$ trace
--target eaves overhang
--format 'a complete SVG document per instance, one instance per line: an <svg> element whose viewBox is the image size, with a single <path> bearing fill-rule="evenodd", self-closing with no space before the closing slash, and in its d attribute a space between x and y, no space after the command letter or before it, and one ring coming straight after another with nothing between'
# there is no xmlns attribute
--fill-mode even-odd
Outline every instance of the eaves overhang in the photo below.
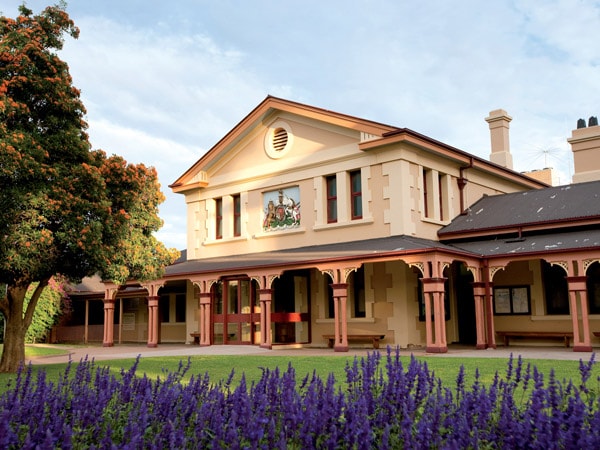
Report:
<svg viewBox="0 0 600 450"><path fill-rule="evenodd" d="M407 128L402 128L388 133L379 139L375 139L363 142L359 144L359 149L363 151L368 151L389 146L401 144L408 144L438 155L443 158L455 161L463 168L474 168L489 173L501 174L505 178L509 179L522 185L529 188L536 189L548 187L548 184L542 182L508 168L476 156L454 147Z"/></svg>
<svg viewBox="0 0 600 450"><path fill-rule="evenodd" d="M475 256L469 252L431 240L402 235L385 238L381 238L352 242L328 244L275 251L192 260L166 267L165 278L180 278L184 276L216 273L220 274L241 273L253 270L274 268L279 270L283 269L312 267L327 263L333 263L345 261L359 261L364 262L387 261L420 254L433 253L453 255L459 258L471 258Z"/></svg>

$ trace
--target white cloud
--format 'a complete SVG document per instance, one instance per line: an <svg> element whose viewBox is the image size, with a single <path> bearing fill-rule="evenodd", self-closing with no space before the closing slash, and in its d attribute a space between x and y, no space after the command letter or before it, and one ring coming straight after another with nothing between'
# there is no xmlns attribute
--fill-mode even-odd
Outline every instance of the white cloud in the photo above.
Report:
<svg viewBox="0 0 600 450"><path fill-rule="evenodd" d="M156 167L166 200L161 207L161 216L166 224L157 235L168 247L185 248L185 204L182 196L171 192L167 185L172 183L196 161L266 94L256 95L258 85L248 71L241 71L241 54L231 51L223 51L208 37L199 35L187 36L162 36L153 31L135 30L108 19L84 18L77 23L82 29L81 38L65 46L63 58L69 62L74 84L82 90L82 98L87 108L90 139L94 148L103 148L108 154L116 153L133 163L141 163Z"/></svg>
<svg viewBox="0 0 600 450"><path fill-rule="evenodd" d="M176 227L172 224L178 224L180 220L185 226L185 214L178 216L172 216L168 217L169 221L165 225L165 226L155 233L156 238L165 244L166 248L174 248L180 251L186 249L187 237L185 227L178 226Z"/></svg>
<svg viewBox="0 0 600 450"><path fill-rule="evenodd" d="M80 88L91 119L97 114L110 117L113 121L123 121L134 126L145 127L160 135L174 137L186 144L201 139L213 139L217 133L224 133L231 124L222 117L223 107L209 108L209 104L220 105L232 99L232 91L241 98L246 96L255 101L256 83L248 70L242 77L240 54L230 51L220 51L213 41L205 36L162 35L155 31L133 30L110 20L84 18L78 25L83 29L79 40L70 42L65 46L64 57L70 64L75 84Z"/></svg>
<svg viewBox="0 0 600 450"><path fill-rule="evenodd" d="M600 6L597 2L564 0L501 2L473 0L416 2L340 0L307 0L293 5L269 0L248 2L183 0L167 3L156 0L104 0L100 2L71 2L67 9L82 33L78 41L67 40L63 54L87 107L92 144L130 160L156 166L168 200L160 211L167 224L160 234L178 249L185 245L185 205L182 197L171 194L167 187L268 94L414 130L487 159L489 155L489 129L484 119L492 109L503 108L513 117L510 137L516 170L531 170L553 165L561 170L561 182L570 182L570 150L566 141L579 118L600 115L598 82L600 58ZM14 18L20 0L4 0L3 11ZM28 0L28 6L37 12L48 4L43 0Z"/></svg>

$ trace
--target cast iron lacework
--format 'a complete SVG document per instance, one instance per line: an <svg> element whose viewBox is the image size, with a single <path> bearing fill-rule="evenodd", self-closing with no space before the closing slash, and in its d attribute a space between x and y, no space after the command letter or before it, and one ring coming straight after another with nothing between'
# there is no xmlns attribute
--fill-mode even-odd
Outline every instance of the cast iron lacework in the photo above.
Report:
<svg viewBox="0 0 600 450"><path fill-rule="evenodd" d="M344 282L347 282L348 280L349 275L353 272L357 271L357 268L355 267L351 267L353 268L345 268L344 270L344 274L343 278Z"/></svg>
<svg viewBox="0 0 600 450"><path fill-rule="evenodd" d="M490 267L490 279L493 279L495 275L496 272L500 270L504 270L506 268L503 266L493 266L495 267Z"/></svg>
<svg viewBox="0 0 600 450"><path fill-rule="evenodd" d="M424 276L425 272L424 265L422 262L414 262L416 263L411 263L410 262L409 267L417 267Z"/></svg>
<svg viewBox="0 0 600 450"><path fill-rule="evenodd" d="M550 263L553 266L557 266L562 267L567 274L569 273L568 266L568 262L566 261L555 261Z"/></svg>
<svg viewBox="0 0 600 450"><path fill-rule="evenodd" d="M584 274L588 272L587 271L590 265L596 262L600 262L600 260L596 259L591 259L587 260L584 260L583 265L583 270Z"/></svg>

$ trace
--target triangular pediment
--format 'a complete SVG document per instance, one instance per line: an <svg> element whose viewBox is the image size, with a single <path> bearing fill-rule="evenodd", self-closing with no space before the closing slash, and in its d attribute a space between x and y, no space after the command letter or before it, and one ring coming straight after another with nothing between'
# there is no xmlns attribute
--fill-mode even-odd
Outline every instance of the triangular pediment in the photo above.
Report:
<svg viewBox="0 0 600 450"><path fill-rule="evenodd" d="M267 175L272 172L318 163L319 158L331 158L327 151L339 154L352 148L357 149L357 144L372 139L379 138L385 134L398 129L390 126L302 104L269 96L252 111L179 178L170 187L176 192L183 192L209 186L217 180L221 183L231 179L239 180L250 167L254 168L253 176Z"/></svg>

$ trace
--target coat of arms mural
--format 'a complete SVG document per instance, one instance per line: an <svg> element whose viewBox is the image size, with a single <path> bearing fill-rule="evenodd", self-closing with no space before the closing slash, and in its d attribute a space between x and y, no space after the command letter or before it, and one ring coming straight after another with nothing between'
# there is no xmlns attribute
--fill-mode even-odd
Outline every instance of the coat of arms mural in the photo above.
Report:
<svg viewBox="0 0 600 450"><path fill-rule="evenodd" d="M265 192L263 195L264 208L263 231L274 231L292 228L300 226L300 194L299 187L296 186L274 191Z"/></svg>

